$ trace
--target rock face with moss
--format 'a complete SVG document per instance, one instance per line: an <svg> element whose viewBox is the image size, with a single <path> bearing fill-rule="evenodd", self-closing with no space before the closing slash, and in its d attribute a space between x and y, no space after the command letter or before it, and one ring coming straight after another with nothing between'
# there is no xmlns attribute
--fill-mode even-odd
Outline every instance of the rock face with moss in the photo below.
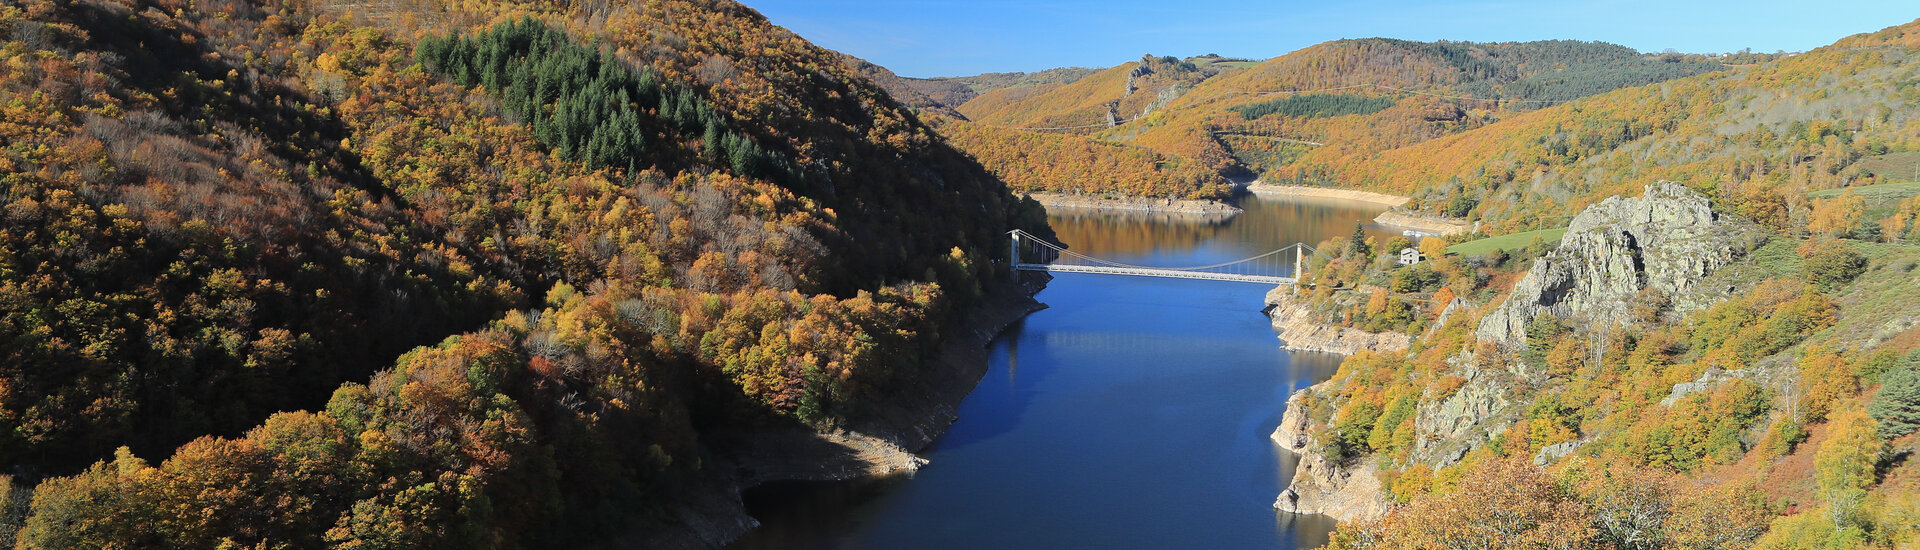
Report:
<svg viewBox="0 0 1920 550"><path fill-rule="evenodd" d="M1504 303L1481 319L1475 336L1510 349L1525 348L1527 324L1544 314L1575 321L1600 331L1633 323L1635 300L1670 300L1688 295L1702 278L1736 259L1764 238L1754 224L1714 213L1705 197L1677 183L1663 181L1648 186L1638 198L1614 197L1590 207L1574 218L1558 249L1537 260Z"/></svg>

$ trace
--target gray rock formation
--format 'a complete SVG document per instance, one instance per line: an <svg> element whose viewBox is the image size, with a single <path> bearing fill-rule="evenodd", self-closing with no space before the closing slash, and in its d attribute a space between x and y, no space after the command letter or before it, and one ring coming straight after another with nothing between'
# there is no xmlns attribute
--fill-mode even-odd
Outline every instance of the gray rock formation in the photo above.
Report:
<svg viewBox="0 0 1920 550"><path fill-rule="evenodd" d="M1490 436L1504 431L1514 423L1511 375L1505 371L1480 369L1471 354L1463 354L1449 360L1452 370L1467 378L1467 382L1442 399L1422 399L1415 420L1416 437L1413 459L1437 470L1456 463L1469 451Z"/></svg>
<svg viewBox="0 0 1920 550"><path fill-rule="evenodd" d="M1297 392L1290 398L1281 423L1272 434L1272 439L1286 450L1298 454L1300 458L1289 486L1280 493L1273 505L1276 510L1304 514L1323 514L1341 521L1354 521L1375 518L1385 514L1391 507L1385 498L1377 464L1372 459L1350 466L1332 463L1311 449L1311 432L1319 428L1309 418L1302 398L1314 389L1310 388Z"/></svg>
<svg viewBox="0 0 1920 550"><path fill-rule="evenodd" d="M1409 335L1395 332L1378 333L1328 324L1314 314L1307 301L1295 297L1292 285L1280 285L1266 293L1266 311L1281 339L1283 348L1295 351L1318 351L1350 355L1362 350L1379 352L1390 351L1402 351L1408 349L1413 338Z"/></svg>
<svg viewBox="0 0 1920 550"><path fill-rule="evenodd" d="M1533 464L1543 466L1550 462L1568 456L1589 441L1572 441L1548 446L1543 448L1532 459Z"/></svg>
<svg viewBox="0 0 1920 550"><path fill-rule="evenodd" d="M1539 259L1500 307L1483 317L1475 335L1482 341L1492 341L1510 350L1526 347L1526 324L1542 314L1552 314L1600 332L1631 323L1632 299L1644 289L1653 289L1669 297L1687 295L1699 280L1745 253L1763 237L1752 223L1719 217L1710 208L1708 199L1675 182L1660 182L1648 186L1640 198L1612 197L1581 212L1572 222L1558 249Z"/></svg>

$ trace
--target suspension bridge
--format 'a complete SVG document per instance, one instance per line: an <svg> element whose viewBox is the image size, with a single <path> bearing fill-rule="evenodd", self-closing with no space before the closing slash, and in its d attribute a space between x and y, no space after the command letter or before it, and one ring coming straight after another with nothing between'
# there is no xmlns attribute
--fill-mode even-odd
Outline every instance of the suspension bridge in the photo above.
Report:
<svg viewBox="0 0 1920 550"><path fill-rule="evenodd" d="M1019 271L1035 271L1088 273L1243 282L1275 285L1296 283L1298 275L1303 272L1309 254L1325 257L1323 253L1303 243L1297 243L1262 254L1234 261L1206 265L1179 267L1147 266L1124 263L1081 254L1017 229L1009 232L1014 270Z"/></svg>

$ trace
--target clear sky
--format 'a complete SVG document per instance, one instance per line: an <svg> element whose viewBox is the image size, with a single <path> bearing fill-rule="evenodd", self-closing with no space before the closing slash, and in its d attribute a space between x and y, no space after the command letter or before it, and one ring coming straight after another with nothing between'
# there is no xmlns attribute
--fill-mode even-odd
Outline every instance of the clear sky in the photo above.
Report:
<svg viewBox="0 0 1920 550"><path fill-rule="evenodd" d="M1809 50L1852 34L1872 31L1920 19L1920 2L1913 0L1802 0L1793 2L1714 0L1469 0L1435 1L1397 0L1307 2L1286 0L742 0L775 22L818 44L881 64L906 77L953 76L1074 66L1108 67L1149 54L1183 57L1211 53L1237 57L1270 58L1324 41L1346 38L1385 37L1418 40L1519 41L1545 39L1601 40L1648 51L1676 50L1691 53L1729 52L1747 48L1762 52Z"/></svg>

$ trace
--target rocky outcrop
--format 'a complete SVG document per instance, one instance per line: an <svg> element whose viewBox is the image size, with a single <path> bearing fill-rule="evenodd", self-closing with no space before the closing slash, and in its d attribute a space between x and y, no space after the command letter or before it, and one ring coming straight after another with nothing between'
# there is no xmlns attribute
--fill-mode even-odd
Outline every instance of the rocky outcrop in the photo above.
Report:
<svg viewBox="0 0 1920 550"><path fill-rule="evenodd" d="M1558 248L1536 262L1502 305L1482 318L1475 336L1512 350L1526 347L1526 325L1540 315L1550 314L1602 332L1632 322L1632 300L1646 288L1669 297L1687 295L1702 278L1745 253L1761 239L1761 232L1750 222L1724 218L1712 211L1706 198L1677 183L1663 182L1648 185L1640 198L1613 197L1586 209L1573 219Z"/></svg>
<svg viewBox="0 0 1920 550"><path fill-rule="evenodd" d="M1436 400L1424 401L1418 408L1415 423L1416 432L1424 437L1416 438L1414 458L1437 469L1455 463L1487 436L1504 432L1514 421L1507 413L1514 403L1510 396L1512 384L1506 372L1497 370L1489 371L1468 367L1463 370L1469 380L1450 394Z"/></svg>
<svg viewBox="0 0 1920 550"><path fill-rule="evenodd" d="M1531 459L1535 465L1543 466L1550 462L1566 457L1586 444L1589 441L1571 441L1547 446L1543 448Z"/></svg>
<svg viewBox="0 0 1920 550"><path fill-rule="evenodd" d="M1303 399L1313 389L1304 389L1290 397L1281 423L1272 434L1272 439L1282 447L1300 457L1294 476L1288 487L1280 493L1273 506L1280 511L1305 514L1323 514L1341 521L1355 521L1378 517L1390 510L1390 504L1385 498L1377 466L1371 459L1350 467L1332 463L1310 448L1312 430L1316 428L1308 416Z"/></svg>
<svg viewBox="0 0 1920 550"><path fill-rule="evenodd" d="M1348 355L1364 350L1380 352L1407 350L1413 337L1400 333L1378 333L1328 324L1314 314L1309 304L1295 295L1293 285L1281 285L1269 291L1266 297L1266 312L1279 335L1283 348L1296 351L1314 351L1338 353Z"/></svg>

